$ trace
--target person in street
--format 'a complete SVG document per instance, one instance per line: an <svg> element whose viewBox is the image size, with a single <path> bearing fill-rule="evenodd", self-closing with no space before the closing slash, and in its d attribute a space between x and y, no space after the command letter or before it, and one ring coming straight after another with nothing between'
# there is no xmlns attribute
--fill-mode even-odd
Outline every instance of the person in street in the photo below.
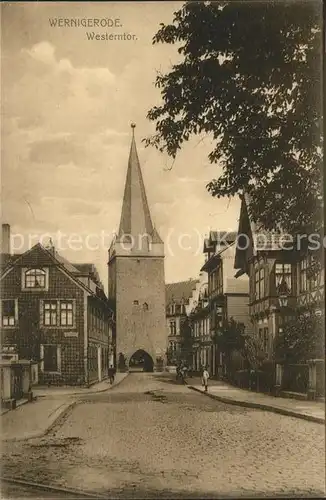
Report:
<svg viewBox="0 0 326 500"><path fill-rule="evenodd" d="M187 368L187 367L188 366L184 365L181 370L182 376L182 380L184 384L186 384Z"/></svg>
<svg viewBox="0 0 326 500"><path fill-rule="evenodd" d="M208 385L209 373L206 366L204 368L202 376L202 384L204 387L205 392L209 391L208 390Z"/></svg>
<svg viewBox="0 0 326 500"><path fill-rule="evenodd" d="M115 370L113 366L111 364L108 370L109 380L109 381L111 385L113 384L115 376Z"/></svg>

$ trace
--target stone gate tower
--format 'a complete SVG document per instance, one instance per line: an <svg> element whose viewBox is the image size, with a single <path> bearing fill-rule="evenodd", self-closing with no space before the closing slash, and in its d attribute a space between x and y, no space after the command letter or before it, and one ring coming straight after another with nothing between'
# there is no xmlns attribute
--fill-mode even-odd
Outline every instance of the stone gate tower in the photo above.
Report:
<svg viewBox="0 0 326 500"><path fill-rule="evenodd" d="M116 335L116 346L117 362L120 352L124 355L128 364L132 355L139 350L143 350L152 358L154 369L158 369L165 358L167 342L165 311L164 244L152 222L137 152L134 134L135 125L132 123L132 138L126 179L120 223L118 234L111 244L108 263L109 271L109 298L115 303Z"/></svg>

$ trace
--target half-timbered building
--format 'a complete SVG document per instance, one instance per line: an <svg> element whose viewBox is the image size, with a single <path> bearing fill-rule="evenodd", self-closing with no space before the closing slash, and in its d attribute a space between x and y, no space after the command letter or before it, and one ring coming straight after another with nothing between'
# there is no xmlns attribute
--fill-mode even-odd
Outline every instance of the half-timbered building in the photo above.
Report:
<svg viewBox="0 0 326 500"><path fill-rule="evenodd" d="M249 313L254 333L260 341L267 358L272 358L274 341L276 335L281 332L284 325L290 319L300 310L313 306L318 314L323 314L324 302L324 271L322 262L317 253L302 243L301 248L291 236L279 230L269 231L250 220L248 207L250 201L248 196L244 196L242 199L234 266L237 271L236 277L247 275L250 281L249 300ZM280 289L285 289L287 297L286 307L280 307Z"/></svg>

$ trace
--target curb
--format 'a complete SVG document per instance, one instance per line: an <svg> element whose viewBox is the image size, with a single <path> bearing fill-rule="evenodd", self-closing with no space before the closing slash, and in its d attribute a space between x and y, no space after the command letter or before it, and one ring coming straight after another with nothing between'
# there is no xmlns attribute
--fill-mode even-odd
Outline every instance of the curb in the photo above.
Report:
<svg viewBox="0 0 326 500"><path fill-rule="evenodd" d="M21 479L17 479L9 477L4 476L0 476L1 483L4 482L40 489L60 493L64 493L74 495L78 498L80 497L97 499L98 498L107 498L100 494L95 492L94 493L90 491L86 492L79 490L74 490L67 488L56 486L49 485L28 481Z"/></svg>
<svg viewBox="0 0 326 500"><path fill-rule="evenodd" d="M8 409L3 409L1 413L0 414L0 418L7 413L11 411L14 411L19 408L19 407L24 405L30 402L27 398L26 400L23 400L25 401L19 403L19 399L18 402L19 404L17 405L16 403L16 408L14 409L6 408Z"/></svg>
<svg viewBox="0 0 326 500"><path fill-rule="evenodd" d="M96 391L87 391L87 393L85 388L85 392L74 392L62 394L63 395L57 394L49 394L39 395L35 394L36 399L37 398L56 397L62 396L60 397L71 396L81 396L95 394L105 392L113 388L121 383L129 374L128 372L125 377L124 377L118 381L113 383L113 384L108 386L107 388Z"/></svg>
<svg viewBox="0 0 326 500"><path fill-rule="evenodd" d="M325 425L325 419L320 417L316 417L305 414L298 413L294 411L263 404L244 401L238 401L228 398L221 396L214 395L209 393L206 393L199 389L189 385L187 387L191 389L215 400L220 401L224 403L248 408L259 409L263 411L268 411L279 414L296 418L302 419L308 421Z"/></svg>
<svg viewBox="0 0 326 500"><path fill-rule="evenodd" d="M1 442L17 442L26 441L32 439L43 437L49 433L57 424L60 419L67 415L68 412L74 408L74 407L77 403L77 401L73 401L66 405L49 426L45 429L43 431L32 433L26 436L18 438L13 438L1 439Z"/></svg>

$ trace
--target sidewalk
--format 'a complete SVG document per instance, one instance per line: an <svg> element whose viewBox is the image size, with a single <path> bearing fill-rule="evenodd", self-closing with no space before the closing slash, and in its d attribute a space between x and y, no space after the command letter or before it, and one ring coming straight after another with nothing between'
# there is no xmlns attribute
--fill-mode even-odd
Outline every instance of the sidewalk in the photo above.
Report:
<svg viewBox="0 0 326 500"><path fill-rule="evenodd" d="M72 408L77 404L79 396L107 391L121 382L129 373L119 373L115 378L114 384L110 385L108 381L101 382L89 388L81 388L76 392L78 388L48 388L33 390L33 394L38 397L35 401L21 405L14 410L7 412L0 417L1 437L1 441L20 441L43 436L49 432L59 420Z"/></svg>
<svg viewBox="0 0 326 500"><path fill-rule="evenodd" d="M60 417L61 417L72 407L76 404L76 400L58 399L49 398L31 402L21 406L1 416L0 425L1 423L1 441L19 441L43 436L50 431Z"/></svg>
<svg viewBox="0 0 326 500"><path fill-rule="evenodd" d="M33 394L34 396L39 398L48 397L57 397L75 395L83 395L97 393L106 391L115 386L123 380L128 374L128 372L124 373L117 373L115 376L115 380L112 386L109 382L109 378L103 381L95 384L89 387L58 387L36 386L32 388Z"/></svg>
<svg viewBox="0 0 326 500"><path fill-rule="evenodd" d="M237 388L222 381L210 380L207 394L201 384L201 379L196 377L187 379L189 388L202 393L212 398L226 403L273 412L306 420L324 424L325 422L325 403L321 402L307 401L300 401L292 399L279 397L275 397L242 389Z"/></svg>

